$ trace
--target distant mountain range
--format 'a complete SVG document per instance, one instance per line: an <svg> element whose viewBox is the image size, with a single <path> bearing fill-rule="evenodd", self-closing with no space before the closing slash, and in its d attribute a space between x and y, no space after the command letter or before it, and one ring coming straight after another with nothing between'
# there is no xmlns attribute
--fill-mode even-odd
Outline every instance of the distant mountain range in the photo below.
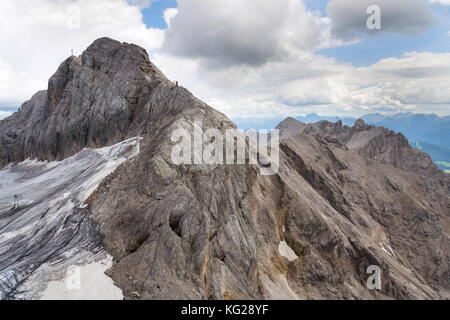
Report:
<svg viewBox="0 0 450 320"><path fill-rule="evenodd" d="M363 116L362 118L366 123L384 127L403 134L410 140L411 145L428 153L441 169L446 170L450 170L450 117L440 117L434 114L424 114L402 113L391 115L383 115L378 113L374 113ZM327 120L333 122L341 120L344 124L351 126L358 119L354 118L322 117L316 114L312 114L307 116L296 118L304 123L316 122L322 120Z"/></svg>
<svg viewBox="0 0 450 320"><path fill-rule="evenodd" d="M15 107L5 106L0 103L0 119L1 119L5 118L18 110L18 107Z"/></svg>
<svg viewBox="0 0 450 320"><path fill-rule="evenodd" d="M400 113L392 115L385 115L377 113L372 113L361 117L366 123L387 128L396 132L400 132L408 138L411 145L428 153L441 169L450 171L450 116L444 117L440 117L434 114L426 114ZM348 117L324 116L313 113L296 119L304 123L313 123L325 120L334 123L341 120L346 126L353 126L355 122L358 118ZM283 119L277 118L272 119L254 120L249 121L246 119L233 119L238 126L245 129L250 128L259 129L257 128L272 129Z"/></svg>

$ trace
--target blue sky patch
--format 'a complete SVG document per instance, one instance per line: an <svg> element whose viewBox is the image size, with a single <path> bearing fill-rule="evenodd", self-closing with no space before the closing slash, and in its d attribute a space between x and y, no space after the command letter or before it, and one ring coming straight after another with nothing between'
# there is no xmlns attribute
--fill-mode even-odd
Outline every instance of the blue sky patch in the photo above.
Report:
<svg viewBox="0 0 450 320"><path fill-rule="evenodd" d="M152 3L152 5L148 8L143 9L142 12L144 19L144 23L148 26L146 27L163 29L168 28L164 19L164 11L168 8L176 8L177 4L175 0L157 0L156 2Z"/></svg>

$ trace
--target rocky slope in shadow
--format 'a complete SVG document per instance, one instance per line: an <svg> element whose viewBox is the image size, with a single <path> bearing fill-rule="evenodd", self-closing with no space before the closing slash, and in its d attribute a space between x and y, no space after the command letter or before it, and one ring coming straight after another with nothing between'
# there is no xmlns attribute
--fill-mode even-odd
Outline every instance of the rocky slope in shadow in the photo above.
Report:
<svg viewBox="0 0 450 320"><path fill-rule="evenodd" d="M180 127L193 134L195 121L202 121L204 130L212 128L223 131L235 127L226 117L195 98L184 88L174 86L149 60L144 50L136 46L104 38L96 41L79 57L72 57L65 61L50 80L48 90L38 93L14 115L0 122L0 167L29 157L44 160L64 159L87 147L104 147L135 136L143 136L140 153L117 168L88 199L89 214L98 224L104 248L115 258L109 274L128 299L375 299L379 298L420 299L450 298L449 267L450 245L450 184L447 176L437 169L427 155L410 148L403 136L359 122L352 128L324 122L307 126L289 118L280 125L282 140L278 175L262 176L258 165L214 165L176 166L171 162L172 133ZM382 268L382 291L368 290L366 268L372 264Z"/></svg>

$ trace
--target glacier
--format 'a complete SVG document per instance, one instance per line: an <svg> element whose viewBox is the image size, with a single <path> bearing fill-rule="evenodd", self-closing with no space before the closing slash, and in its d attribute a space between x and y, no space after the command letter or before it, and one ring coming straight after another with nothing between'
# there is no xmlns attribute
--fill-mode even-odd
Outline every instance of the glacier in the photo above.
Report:
<svg viewBox="0 0 450 320"><path fill-rule="evenodd" d="M97 224L89 216L86 201L105 178L116 170L119 165L136 156L140 151L140 137L135 137L112 146L99 149L85 149L73 156L62 161L48 162L29 159L23 162L9 165L0 171L0 299L46 299L56 296L74 299L80 294L75 291L91 292L92 299L118 299L123 297L120 291L104 273L106 267L112 263L111 257L103 250ZM72 290L63 284L68 275L68 270L78 265L81 270L88 270L89 274L81 277L81 288ZM14 196L18 197L20 207L14 207ZM90 280L83 284L83 278Z"/></svg>

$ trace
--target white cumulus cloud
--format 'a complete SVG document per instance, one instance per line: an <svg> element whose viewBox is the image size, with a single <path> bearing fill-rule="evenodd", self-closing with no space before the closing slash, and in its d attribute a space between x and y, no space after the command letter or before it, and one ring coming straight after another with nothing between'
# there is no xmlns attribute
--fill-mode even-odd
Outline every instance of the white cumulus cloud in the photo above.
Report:
<svg viewBox="0 0 450 320"><path fill-rule="evenodd" d="M429 0L430 2L430 3L434 4L449 5L450 5L450 0Z"/></svg>
<svg viewBox="0 0 450 320"><path fill-rule="evenodd" d="M176 15L172 15L170 21L170 28L167 32L163 50L174 55L200 60L211 68L224 67L236 65L261 65L269 61L276 61L296 50L305 50L309 51L330 46L333 41L330 36L330 22L328 18L320 16L317 12L308 11L302 1L296 0L191 0L187 1L179 0Z"/></svg>
<svg viewBox="0 0 450 320"><path fill-rule="evenodd" d="M366 34L374 35L386 32L414 35L423 31L433 24L434 18L433 13L429 7L427 0L356 0L329 0L327 8L328 14L332 22L332 29L335 36L346 40L356 38ZM369 15L366 10L372 5L377 5L380 9L381 30L370 30L367 26L367 22Z"/></svg>

